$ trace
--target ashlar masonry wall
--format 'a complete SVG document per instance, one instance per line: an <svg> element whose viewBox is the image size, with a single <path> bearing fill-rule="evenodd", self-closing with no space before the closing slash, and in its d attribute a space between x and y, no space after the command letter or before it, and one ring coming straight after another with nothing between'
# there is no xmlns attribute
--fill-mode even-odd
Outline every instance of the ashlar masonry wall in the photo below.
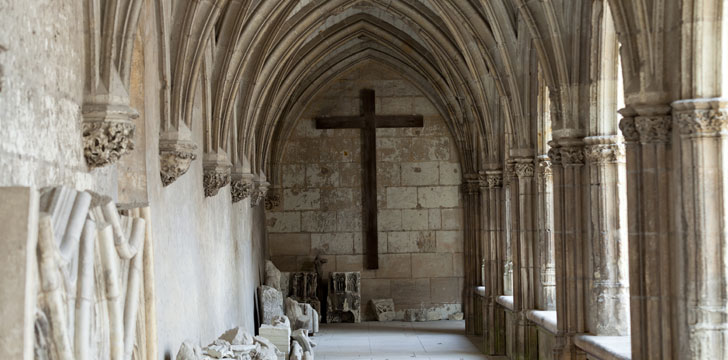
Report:
<svg viewBox="0 0 728 360"><path fill-rule="evenodd" d="M269 238L269 249L273 262L283 271L309 270L317 253L329 261L324 267L325 278L332 271L362 271L362 302L365 318L369 316L369 300L375 298L393 298L398 311L410 308L445 306L451 313L460 309L463 280L463 236L462 203L460 195L461 173L457 151L443 119L426 97L406 79L374 63L365 63L333 80L327 87L318 93L298 120L294 131L287 141L279 179L272 179L281 197L280 205L266 213ZM314 117L322 115L359 115L359 91L364 88L374 89L376 93L376 113L381 114L423 114L424 128L377 129L377 183L379 242L379 270L364 270L365 248L362 223L362 178L360 129L315 130Z"/></svg>

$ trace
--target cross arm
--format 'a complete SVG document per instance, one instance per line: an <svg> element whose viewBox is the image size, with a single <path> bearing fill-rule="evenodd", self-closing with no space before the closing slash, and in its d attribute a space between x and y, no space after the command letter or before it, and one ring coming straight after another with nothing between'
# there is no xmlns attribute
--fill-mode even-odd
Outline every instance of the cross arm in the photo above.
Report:
<svg viewBox="0 0 728 360"><path fill-rule="evenodd" d="M357 128L361 129L365 127L365 118L361 116L334 116L330 117L315 117L316 125L316 129L336 129Z"/></svg>
<svg viewBox="0 0 728 360"><path fill-rule="evenodd" d="M378 115L375 117L376 121L376 128L392 128L415 127L423 127L423 115L392 115L386 116Z"/></svg>

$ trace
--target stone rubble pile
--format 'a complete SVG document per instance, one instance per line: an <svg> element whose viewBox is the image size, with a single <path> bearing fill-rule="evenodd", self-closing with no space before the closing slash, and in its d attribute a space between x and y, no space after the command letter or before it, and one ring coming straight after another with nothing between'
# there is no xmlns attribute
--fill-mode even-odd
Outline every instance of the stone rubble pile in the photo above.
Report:
<svg viewBox="0 0 728 360"><path fill-rule="evenodd" d="M189 341L183 342L176 356L176 360L201 360L224 359L247 360L274 360L285 359L283 353L281 353L271 341L261 336L252 336L240 327L228 330L217 339L207 346L203 348Z"/></svg>
<svg viewBox="0 0 728 360"><path fill-rule="evenodd" d="M277 359L313 360L313 348L316 344L308 337L319 331L319 313L311 304L297 301L302 298L317 300L313 297L316 281L315 277L307 276L297 276L298 281L292 284L290 273L281 273L271 261L267 261L264 285L258 287L258 296L261 310L259 316L261 324L259 329L260 337L269 343L273 349L279 351L275 354ZM305 296L288 296L289 289L294 290L301 284L306 284Z"/></svg>

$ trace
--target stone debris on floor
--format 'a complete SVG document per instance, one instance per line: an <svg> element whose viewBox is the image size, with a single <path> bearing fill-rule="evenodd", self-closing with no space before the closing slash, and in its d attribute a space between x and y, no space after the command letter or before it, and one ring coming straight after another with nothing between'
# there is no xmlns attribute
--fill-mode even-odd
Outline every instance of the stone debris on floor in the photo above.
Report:
<svg viewBox="0 0 728 360"><path fill-rule="evenodd" d="M478 346L465 335L465 325L463 321L451 321L447 320L434 322L364 322L357 324L350 323L332 324L322 324L317 338L316 356L317 360L344 360L353 359L390 360L409 359L456 360L493 359L482 354Z"/></svg>

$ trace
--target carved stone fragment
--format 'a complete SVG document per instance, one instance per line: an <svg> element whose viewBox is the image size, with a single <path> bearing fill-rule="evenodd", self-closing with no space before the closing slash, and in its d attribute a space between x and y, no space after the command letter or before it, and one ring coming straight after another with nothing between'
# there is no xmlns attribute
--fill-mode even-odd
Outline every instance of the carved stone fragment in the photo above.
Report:
<svg viewBox="0 0 728 360"><path fill-rule="evenodd" d="M251 196L251 207L257 207L260 203L265 197L269 189L270 183L263 181L256 181L256 185Z"/></svg>
<svg viewBox="0 0 728 360"><path fill-rule="evenodd" d="M94 104L85 104L83 108L84 121L82 127L84 147L84 155L89 166L95 168L115 163L122 156L134 149L134 139L135 126L131 119L138 117L138 113L130 107L122 105Z"/></svg>
<svg viewBox="0 0 728 360"><path fill-rule="evenodd" d="M258 294L261 311L260 312L260 324L272 324L273 320L276 316L283 316L283 298L281 292L272 287L263 285L258 288Z"/></svg>
<svg viewBox="0 0 728 360"><path fill-rule="evenodd" d="M191 164L197 157L196 153L197 145L190 141L170 141L160 140L160 174L163 186L168 186L187 172Z"/></svg>
<svg viewBox="0 0 728 360"><path fill-rule="evenodd" d="M332 272L330 276L329 291L327 303L327 323L350 322L360 323L361 297L360 293L361 275L359 272Z"/></svg>
<svg viewBox="0 0 728 360"><path fill-rule="evenodd" d="M371 299L371 305L376 315L378 321L382 322L394 320L395 316L395 310L394 303L393 299Z"/></svg>
<svg viewBox="0 0 728 360"><path fill-rule="evenodd" d="M216 163L206 164L204 167L203 184L206 197L211 197L216 195L221 188L229 184L231 180L230 167L229 165Z"/></svg>
<svg viewBox="0 0 728 360"><path fill-rule="evenodd" d="M233 173L231 180L231 190L232 202L235 203L243 200L251 196L254 190L253 175L251 174L247 174Z"/></svg>

